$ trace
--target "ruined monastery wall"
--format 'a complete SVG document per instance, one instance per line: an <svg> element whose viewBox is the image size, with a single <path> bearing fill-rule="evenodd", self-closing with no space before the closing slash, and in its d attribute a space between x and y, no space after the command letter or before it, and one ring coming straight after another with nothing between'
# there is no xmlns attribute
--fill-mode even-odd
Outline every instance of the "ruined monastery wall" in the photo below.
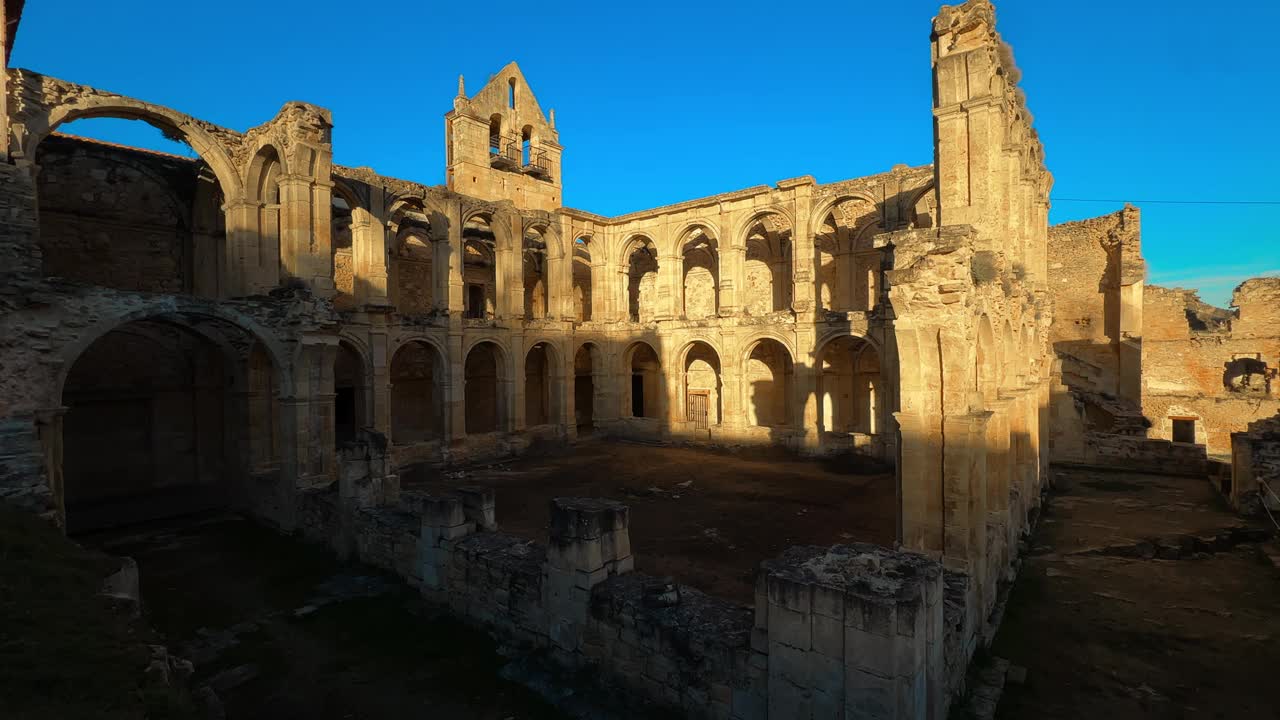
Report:
<svg viewBox="0 0 1280 720"><path fill-rule="evenodd" d="M447 183L435 187L333 164L332 117L325 109L294 100L245 133L223 128L162 106L19 69L2 74L11 140L0 152L0 497L77 530L149 506L141 501L186 491L181 502L218 504L331 544L420 584L426 594L508 639L555 649L563 665L599 667L645 699L694 716L747 718L847 714L878 718L942 718L972 656L995 632L992 613L1047 487L1055 340L1047 214L1051 176L990 1L942 7L930 36L936 99L935 164L824 184L802 177L612 218L563 207L559 133L514 62L470 95L462 82L446 117ZM395 476L575 442L587 435L723 445L774 445L813 455L860 452L896 467L900 542L894 547L798 548L764 568L753 619L686 588L672 606L667 591L630 574L624 508L569 502L545 549L497 534L484 499L399 498ZM189 144L195 159L183 159L53 135L66 122L100 116L144 119ZM1137 219L1125 214L1072 240L1097 268L1103 248ZM109 488L102 474L122 466L134 483ZM93 466L84 459L111 447L116 465ZM1081 323L1098 298L1081 296L1073 309ZM1098 342L1096 323L1064 340ZM1121 245L1121 288L1134 264ZM579 520L600 534L575 535Z"/></svg>

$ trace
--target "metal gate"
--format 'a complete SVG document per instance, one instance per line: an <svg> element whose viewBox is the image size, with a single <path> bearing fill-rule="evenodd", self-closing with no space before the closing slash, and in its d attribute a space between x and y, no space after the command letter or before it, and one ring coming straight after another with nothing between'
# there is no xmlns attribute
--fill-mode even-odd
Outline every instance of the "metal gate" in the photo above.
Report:
<svg viewBox="0 0 1280 720"><path fill-rule="evenodd" d="M687 419L694 424L694 430L709 430L709 393L705 391L700 392L691 391L687 392Z"/></svg>

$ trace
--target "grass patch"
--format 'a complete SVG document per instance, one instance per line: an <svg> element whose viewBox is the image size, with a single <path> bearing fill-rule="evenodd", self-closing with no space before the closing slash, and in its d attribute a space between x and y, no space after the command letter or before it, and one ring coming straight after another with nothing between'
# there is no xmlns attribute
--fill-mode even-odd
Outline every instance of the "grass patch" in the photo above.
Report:
<svg viewBox="0 0 1280 720"><path fill-rule="evenodd" d="M153 632L142 622L116 610L99 593L104 578L118 568L118 563L108 556L79 547L43 519L0 506L0 716L9 720L87 719L104 720L186 718L195 716L188 696L168 688L147 686L143 673L151 658L147 645L159 642Z"/></svg>

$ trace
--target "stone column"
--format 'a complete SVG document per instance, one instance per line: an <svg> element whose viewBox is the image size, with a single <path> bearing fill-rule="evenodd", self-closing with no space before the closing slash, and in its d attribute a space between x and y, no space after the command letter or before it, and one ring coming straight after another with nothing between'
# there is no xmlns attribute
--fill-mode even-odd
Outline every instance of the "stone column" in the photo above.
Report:
<svg viewBox="0 0 1280 720"><path fill-rule="evenodd" d="M872 720L943 720L946 715L946 683L943 651L944 631L941 565L923 555L866 544L852 544L827 548L795 547L762 564L756 591L756 632L755 645L768 640L768 717L807 719L845 717Z"/></svg>
<svg viewBox="0 0 1280 720"><path fill-rule="evenodd" d="M594 498L556 498L551 501L550 541L542 577L543 606L547 613L547 624L552 647L572 663L576 662L590 608L591 589L612 576L630 572L634 566L629 537L629 511L626 505L612 501Z"/></svg>

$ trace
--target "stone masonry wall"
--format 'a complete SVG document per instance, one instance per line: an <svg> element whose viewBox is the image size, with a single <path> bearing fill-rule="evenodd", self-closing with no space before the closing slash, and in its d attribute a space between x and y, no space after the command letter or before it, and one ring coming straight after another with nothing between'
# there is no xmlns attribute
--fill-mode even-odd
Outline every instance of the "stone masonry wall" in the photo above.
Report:
<svg viewBox="0 0 1280 720"><path fill-rule="evenodd" d="M187 159L55 135L42 143L38 157L41 242L45 274L107 287L152 292L182 292L189 288L192 218L198 163Z"/></svg>
<svg viewBox="0 0 1280 720"><path fill-rule="evenodd" d="M945 636L941 564L922 555L869 545L793 549L761 566L755 610L706 595L697 590L633 571L627 506L603 499L561 498L553 500L548 544L498 532L492 490L462 487L454 496L407 494L394 501L386 494L350 491L354 487L376 487L374 476L383 458L376 448L363 455L344 448L344 477L363 479L338 491L309 491L299 515L327 525L316 537L348 536L358 559L393 572L462 619L486 629L514 654L535 653L563 672L586 671L622 703L639 712L666 711L692 718L754 719L832 717L941 719L958 684L943 658L944 645L972 646Z"/></svg>
<svg viewBox="0 0 1280 720"><path fill-rule="evenodd" d="M1231 452L1231 433L1245 430L1249 423L1280 413L1280 382L1276 381L1280 357L1280 321L1275 319L1280 307L1280 278L1261 278L1248 281L1236 289L1234 302L1239 315L1203 304L1193 291L1148 286L1145 293L1144 314L1142 410L1151 423L1150 437L1172 440L1173 419L1189 419L1195 422L1195 442L1204 445L1211 455L1225 456Z"/></svg>
<svg viewBox="0 0 1280 720"><path fill-rule="evenodd" d="M1232 434L1232 477L1228 497L1234 508L1241 509L1253 502L1254 498L1274 513L1280 513L1280 413L1273 417L1249 423L1248 430Z"/></svg>

